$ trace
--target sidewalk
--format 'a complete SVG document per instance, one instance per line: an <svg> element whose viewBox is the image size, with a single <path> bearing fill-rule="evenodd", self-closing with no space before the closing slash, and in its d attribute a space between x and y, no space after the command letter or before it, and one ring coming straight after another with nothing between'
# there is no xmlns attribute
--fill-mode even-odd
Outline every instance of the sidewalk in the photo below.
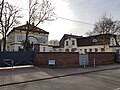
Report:
<svg viewBox="0 0 120 90"><path fill-rule="evenodd" d="M111 64L109 65L101 65L94 67L90 66L83 68L85 67L77 67L61 68L50 68L52 69L46 68L29 68L9 70L0 70L0 87L3 86L17 84L31 82L36 81L49 79L61 77L73 75L80 74L88 73L93 72L102 71L107 70L120 68L120 64Z"/></svg>

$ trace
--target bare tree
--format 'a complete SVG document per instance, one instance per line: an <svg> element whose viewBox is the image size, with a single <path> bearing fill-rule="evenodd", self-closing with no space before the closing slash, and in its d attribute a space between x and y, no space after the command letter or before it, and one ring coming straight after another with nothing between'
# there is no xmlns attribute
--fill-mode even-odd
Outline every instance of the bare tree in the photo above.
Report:
<svg viewBox="0 0 120 90"><path fill-rule="evenodd" d="M100 34L102 34L102 37L100 38L102 43L104 47L104 51L106 48L106 43L107 45L109 41L108 40L108 36L107 38L106 34L111 34L116 41L117 41L115 36L112 34L118 34L120 30L120 21L116 20L113 20L112 17L107 17L106 13L105 15L102 15L99 21L95 23L95 24L94 28L93 33Z"/></svg>
<svg viewBox="0 0 120 90"><path fill-rule="evenodd" d="M85 34L89 36L93 35L93 31L89 30L89 31L85 33Z"/></svg>
<svg viewBox="0 0 120 90"><path fill-rule="evenodd" d="M12 5L7 2L4 2L4 6L2 12L1 11L2 14L0 26L0 33L2 34L3 40L3 51L7 50L6 49L6 41L7 35L10 29L14 26L20 23L18 19L19 18L21 18L21 15L19 14L20 10L21 9L19 9L15 6Z"/></svg>
<svg viewBox="0 0 120 90"><path fill-rule="evenodd" d="M55 46L59 46L59 41L57 40L51 40L50 39L49 44Z"/></svg>
<svg viewBox="0 0 120 90"><path fill-rule="evenodd" d="M93 32L99 34L114 34L119 32L120 30L120 21L116 20L114 20L110 17L107 17L106 15L107 14L103 15L102 16L98 22L96 22L94 28Z"/></svg>
<svg viewBox="0 0 120 90"><path fill-rule="evenodd" d="M0 3L0 22L1 24L2 13L4 5L4 0L2 0Z"/></svg>
<svg viewBox="0 0 120 90"><path fill-rule="evenodd" d="M40 2L37 1L39 0L29 0L29 18L28 23L29 24L33 24L34 22L34 25L31 29L28 24L28 26L28 29L26 33L26 38L24 42L25 42L24 45L24 50L26 50L27 46L28 39L29 33L30 32L33 30L35 30L33 29L41 23L47 21L51 21L56 20L52 17L55 15L54 11L55 7L53 7L51 3L47 0L42 0L40 4Z"/></svg>
<svg viewBox="0 0 120 90"><path fill-rule="evenodd" d="M51 17L55 15L54 11L55 7L53 7L51 3L47 0L42 0L41 4L40 2L39 4L38 0L29 0L29 23L36 23L35 26L36 26L42 22L47 21L51 21L55 20Z"/></svg>
<svg viewBox="0 0 120 90"><path fill-rule="evenodd" d="M88 35L91 35L89 36L96 34L94 35L101 34L100 39L99 37L99 42L98 43L96 42L98 44L102 44L104 47L104 51L106 48L106 44L110 43L109 42L109 39L107 39L111 37L109 36L111 33L111 35L117 42L115 35L112 34L119 34L120 34L120 21L116 20L112 20L114 19L110 16L109 18L106 14L103 14L100 18L98 22L95 23L93 31L89 31L85 33ZM105 35L108 34L109 34L109 35Z"/></svg>

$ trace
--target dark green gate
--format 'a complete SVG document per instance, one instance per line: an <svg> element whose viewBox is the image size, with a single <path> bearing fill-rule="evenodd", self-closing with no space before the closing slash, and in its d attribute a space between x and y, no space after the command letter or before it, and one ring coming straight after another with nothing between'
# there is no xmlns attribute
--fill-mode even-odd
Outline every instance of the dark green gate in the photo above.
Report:
<svg viewBox="0 0 120 90"><path fill-rule="evenodd" d="M0 67L5 67L18 66L29 65L33 65L34 59L34 52L0 52Z"/></svg>

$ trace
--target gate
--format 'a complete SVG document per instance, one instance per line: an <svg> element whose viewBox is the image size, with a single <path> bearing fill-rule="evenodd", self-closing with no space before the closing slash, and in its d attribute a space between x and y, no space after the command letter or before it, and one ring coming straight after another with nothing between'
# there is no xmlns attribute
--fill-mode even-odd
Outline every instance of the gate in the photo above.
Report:
<svg viewBox="0 0 120 90"><path fill-rule="evenodd" d="M0 52L0 67L9 67L16 66L29 65L33 65L34 59L34 52Z"/></svg>
<svg viewBox="0 0 120 90"><path fill-rule="evenodd" d="M80 54L79 57L79 63L80 67L82 65L88 65L89 64L88 55L89 54Z"/></svg>

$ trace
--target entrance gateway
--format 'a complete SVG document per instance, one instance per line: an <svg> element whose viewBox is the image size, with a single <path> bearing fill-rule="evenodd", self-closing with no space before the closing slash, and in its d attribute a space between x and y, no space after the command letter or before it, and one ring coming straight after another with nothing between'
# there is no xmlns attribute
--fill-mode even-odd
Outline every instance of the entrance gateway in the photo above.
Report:
<svg viewBox="0 0 120 90"><path fill-rule="evenodd" d="M34 52L0 52L0 67L9 67L18 66L29 65L33 65L34 59Z"/></svg>

